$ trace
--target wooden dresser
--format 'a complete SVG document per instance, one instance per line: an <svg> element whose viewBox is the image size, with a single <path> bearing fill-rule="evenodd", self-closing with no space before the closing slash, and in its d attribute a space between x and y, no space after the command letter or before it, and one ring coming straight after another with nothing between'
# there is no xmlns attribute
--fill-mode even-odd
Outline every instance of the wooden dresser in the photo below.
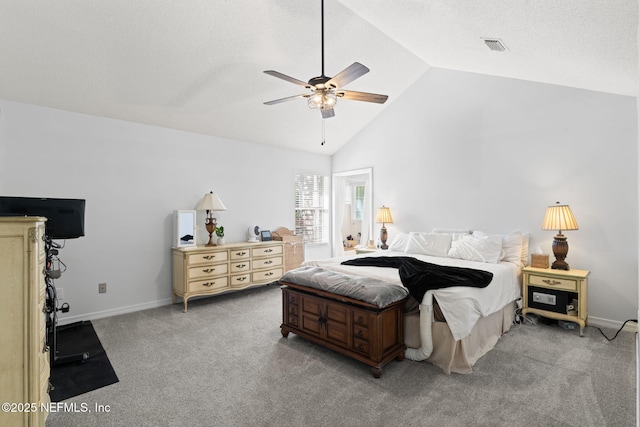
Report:
<svg viewBox="0 0 640 427"><path fill-rule="evenodd" d="M44 426L48 413L46 409L50 401L48 393L49 377L49 350L46 344L45 285L44 269L46 260L43 239L46 218L36 217L22 217L14 218L0 217L0 299L0 320L2 327L0 342L0 403L4 405L0 413L0 426Z"/></svg>
<svg viewBox="0 0 640 427"><path fill-rule="evenodd" d="M184 306L184 312L187 312L188 299L195 296L204 296L271 283L279 279L283 275L284 257L283 242L277 241L250 243L246 242L225 244L211 247L197 246L178 248L173 248L173 303L177 303L177 297L182 297Z"/></svg>
<svg viewBox="0 0 640 427"><path fill-rule="evenodd" d="M368 364L374 377L379 378L382 373L382 367L393 359L403 361L406 347L404 343L404 300L393 303L383 308L361 301L315 289L282 282L283 321L281 328L282 335L287 338L290 332L316 343Z"/></svg>

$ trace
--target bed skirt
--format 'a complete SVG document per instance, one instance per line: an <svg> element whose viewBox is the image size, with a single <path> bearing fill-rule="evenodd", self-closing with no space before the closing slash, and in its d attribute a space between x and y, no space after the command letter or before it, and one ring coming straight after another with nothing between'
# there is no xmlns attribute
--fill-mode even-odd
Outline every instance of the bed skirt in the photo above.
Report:
<svg viewBox="0 0 640 427"><path fill-rule="evenodd" d="M516 305L512 302L499 311L489 316L479 319L469 335L458 341L455 340L446 322L436 320L432 324L433 351L427 361L439 367L444 373L449 374L453 372L464 374L472 373L472 368L477 360L493 348L501 336L509 330L513 322ZM421 344L420 333L420 320L419 311L405 314L405 344L410 348L420 348Z"/></svg>

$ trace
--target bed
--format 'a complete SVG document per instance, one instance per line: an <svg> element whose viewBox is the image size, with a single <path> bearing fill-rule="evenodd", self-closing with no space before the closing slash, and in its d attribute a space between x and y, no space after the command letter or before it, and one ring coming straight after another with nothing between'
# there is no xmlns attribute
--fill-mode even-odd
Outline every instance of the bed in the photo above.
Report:
<svg viewBox="0 0 640 427"><path fill-rule="evenodd" d="M388 286L394 303L402 299L404 321L402 327L404 355L407 359L431 362L447 374L454 372L464 374L471 373L477 360L493 348L501 336L510 329L514 319L516 303L520 298L522 269L528 256L528 236L517 230L505 235L489 235L476 231L435 229L431 232L415 232L397 235L387 251L304 262L300 268L286 273L281 280L281 284L312 289L316 292L323 287L314 280L300 280L310 270L332 274L340 278L340 286L322 290L326 295L361 300L361 295L350 290L349 283L355 281L362 290L362 283L371 283L374 292ZM460 286L453 282L447 287L427 290L420 301L410 295L402 284L398 269L373 266L345 265L345 261L362 259L371 260L381 257L410 257L420 263L489 273L492 277L485 287ZM370 302L366 304L377 304L380 309L391 302Z"/></svg>

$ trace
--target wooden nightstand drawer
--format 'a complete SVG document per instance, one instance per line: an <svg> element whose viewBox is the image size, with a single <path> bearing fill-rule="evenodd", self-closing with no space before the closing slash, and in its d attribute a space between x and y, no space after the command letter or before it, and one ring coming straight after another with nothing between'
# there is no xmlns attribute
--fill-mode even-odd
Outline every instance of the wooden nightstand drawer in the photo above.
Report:
<svg viewBox="0 0 640 427"><path fill-rule="evenodd" d="M562 290L573 292L577 292L578 288L578 281L575 279L548 277L541 276L530 274L532 275L528 275L529 279L528 285L540 287L545 287Z"/></svg>
<svg viewBox="0 0 640 427"><path fill-rule="evenodd" d="M201 253L189 254L187 260L187 264L190 265L217 262L222 262L228 259L227 251L221 251L219 252L213 252Z"/></svg>
<svg viewBox="0 0 640 427"><path fill-rule="evenodd" d="M195 279L205 277L215 276L220 275L227 274L228 270L227 264L220 264L216 265L209 265L194 267L189 268L189 279Z"/></svg>

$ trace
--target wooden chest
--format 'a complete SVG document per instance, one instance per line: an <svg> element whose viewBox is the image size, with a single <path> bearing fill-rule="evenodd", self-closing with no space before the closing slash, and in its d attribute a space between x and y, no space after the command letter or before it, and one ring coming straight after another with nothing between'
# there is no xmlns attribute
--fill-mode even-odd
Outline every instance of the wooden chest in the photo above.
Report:
<svg viewBox="0 0 640 427"><path fill-rule="evenodd" d="M370 366L374 377L379 378L382 373L382 367L393 359L400 361L404 359L405 346L404 341L404 299L383 308L361 301L319 290L281 282L283 295L283 321L280 331L285 338L291 333L365 363Z"/></svg>

